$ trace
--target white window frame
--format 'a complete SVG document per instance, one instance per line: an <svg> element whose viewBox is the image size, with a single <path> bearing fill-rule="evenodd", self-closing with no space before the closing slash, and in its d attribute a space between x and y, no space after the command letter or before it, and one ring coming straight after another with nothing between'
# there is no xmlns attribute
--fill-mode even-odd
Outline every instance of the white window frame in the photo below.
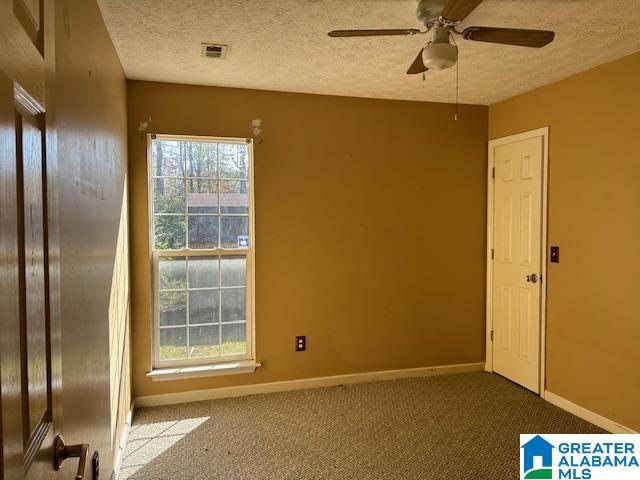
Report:
<svg viewBox="0 0 640 480"><path fill-rule="evenodd" d="M153 325L152 340L153 344L152 353L152 365L154 370L175 367L183 367L209 365L215 365L245 361L254 361L256 357L255 346L255 275L254 182L254 166L253 143L252 139L245 138L160 134L147 134L147 168L149 253L150 259L151 273ZM249 184L249 246L245 248L237 248L189 249L187 240L184 249L154 250L154 197L152 155L152 140L162 140L233 144L246 143L248 147L249 172L247 180ZM245 354L177 360L160 360L160 319L159 302L157 297L159 290L159 261L161 257L174 257L177 256L193 257L202 256L217 256L221 257L240 256L246 256L246 334L247 348ZM188 236L188 220L185 232Z"/></svg>

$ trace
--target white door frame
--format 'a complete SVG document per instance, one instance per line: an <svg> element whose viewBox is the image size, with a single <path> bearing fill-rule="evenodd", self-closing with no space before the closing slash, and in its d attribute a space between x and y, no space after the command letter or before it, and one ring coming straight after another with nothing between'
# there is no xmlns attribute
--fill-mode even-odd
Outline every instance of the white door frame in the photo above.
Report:
<svg viewBox="0 0 640 480"><path fill-rule="evenodd" d="M493 325L493 261L492 257L493 249L493 241L494 219L493 213L494 193L494 170L495 164L494 151L496 147L539 137L543 138L542 190L541 243L541 298L540 312L541 316L540 329L540 396L544 399L546 371L546 319L547 281L547 259L548 239L547 235L548 217L548 174L549 152L549 126L538 129L488 141L488 150L487 235L487 274L486 297L486 354L485 371L493 372L493 343L492 339Z"/></svg>

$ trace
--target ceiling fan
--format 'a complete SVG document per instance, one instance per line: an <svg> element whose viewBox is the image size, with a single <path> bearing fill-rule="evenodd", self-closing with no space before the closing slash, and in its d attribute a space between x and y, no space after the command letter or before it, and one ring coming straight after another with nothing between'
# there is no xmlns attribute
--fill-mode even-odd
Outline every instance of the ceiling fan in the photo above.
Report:
<svg viewBox="0 0 640 480"><path fill-rule="evenodd" d="M401 35L414 35L431 33L431 39L421 50L416 58L409 68L406 74L414 74L423 73L429 70L441 70L449 68L456 64L458 56L458 51L453 34L459 35L466 40L539 48L543 47L551 42L556 34L552 31L487 27L468 27L460 33L455 27L465 19L483 0L418 0L416 16L425 26L427 30L412 29L344 30L337 30L329 32L330 37L394 36Z"/></svg>

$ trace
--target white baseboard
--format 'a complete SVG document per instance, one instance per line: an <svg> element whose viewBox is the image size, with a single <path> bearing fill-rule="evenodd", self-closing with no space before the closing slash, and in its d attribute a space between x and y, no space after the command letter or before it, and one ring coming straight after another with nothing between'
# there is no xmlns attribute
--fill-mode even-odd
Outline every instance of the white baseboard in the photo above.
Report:
<svg viewBox="0 0 640 480"><path fill-rule="evenodd" d="M639 433L610 419L602 416L553 393L549 391L544 391L544 399L550 403L609 432L611 433L624 434L636 434Z"/></svg>
<svg viewBox="0 0 640 480"><path fill-rule="evenodd" d="M133 413L134 409L134 401L132 401L129 411L127 415L123 429L120 437L120 441L118 447L118 451L115 453L111 478L111 480L116 480L119 478L120 470L128 438L129 431L131 426Z"/></svg>
<svg viewBox="0 0 640 480"><path fill-rule="evenodd" d="M484 367L484 362L474 363L392 370L359 373L285 381L192 391L136 397L135 402L135 407L146 407L176 404L207 400L258 394L307 389L340 385L400 379L482 371Z"/></svg>

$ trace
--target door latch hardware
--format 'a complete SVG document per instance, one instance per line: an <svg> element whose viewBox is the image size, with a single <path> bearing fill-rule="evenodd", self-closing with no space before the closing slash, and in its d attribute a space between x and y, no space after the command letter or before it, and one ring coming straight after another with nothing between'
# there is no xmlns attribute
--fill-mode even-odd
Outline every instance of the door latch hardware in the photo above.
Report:
<svg viewBox="0 0 640 480"><path fill-rule="evenodd" d="M69 458L79 458L78 468L75 480L83 480L89 444L65 445L63 438L59 435L55 437L54 452L54 467L56 471L60 470L64 461Z"/></svg>
<svg viewBox="0 0 640 480"><path fill-rule="evenodd" d="M537 283L538 279L538 276L534 273L526 276L526 281L532 283Z"/></svg>

